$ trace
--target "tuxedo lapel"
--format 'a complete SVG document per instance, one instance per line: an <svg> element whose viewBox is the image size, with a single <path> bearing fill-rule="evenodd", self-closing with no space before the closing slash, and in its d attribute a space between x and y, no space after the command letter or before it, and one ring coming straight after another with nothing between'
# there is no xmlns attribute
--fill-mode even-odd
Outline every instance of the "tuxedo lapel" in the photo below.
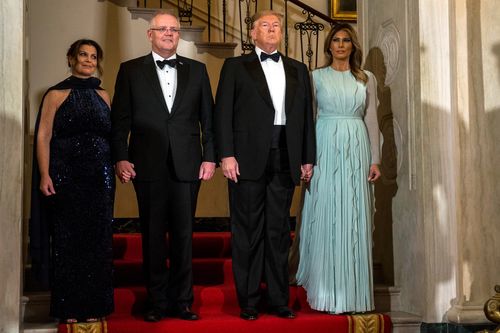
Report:
<svg viewBox="0 0 500 333"><path fill-rule="evenodd" d="M164 108L168 115L168 109L161 87L156 69L156 65L154 62L153 56L151 55L146 56L144 62L144 67L143 72L149 81L153 90L157 96Z"/></svg>
<svg viewBox="0 0 500 333"><path fill-rule="evenodd" d="M297 69L291 65L288 58L282 56L283 61L286 80L285 104L285 112L288 116L292 106L291 104L293 100L297 86L298 82L298 78Z"/></svg>
<svg viewBox="0 0 500 333"><path fill-rule="evenodd" d="M177 70L177 80L176 93L172 107L171 116L177 111L178 106L181 102L189 80L189 72L190 66L188 62L181 57L177 56L178 61Z"/></svg>
<svg viewBox="0 0 500 333"><path fill-rule="evenodd" d="M257 56L255 52L252 52L248 57L244 65L246 69L252 78L260 94L264 100L270 107L273 111L274 109L272 100L263 69Z"/></svg>

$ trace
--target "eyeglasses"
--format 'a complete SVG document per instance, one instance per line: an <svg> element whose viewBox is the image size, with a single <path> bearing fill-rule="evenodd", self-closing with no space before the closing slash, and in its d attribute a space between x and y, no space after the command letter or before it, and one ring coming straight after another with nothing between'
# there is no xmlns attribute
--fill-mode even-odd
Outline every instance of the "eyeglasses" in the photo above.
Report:
<svg viewBox="0 0 500 333"><path fill-rule="evenodd" d="M164 33L168 32L173 34L176 33L177 33L181 30L178 28L170 27L166 27L162 26L164 27L150 28L150 30L157 31L163 34Z"/></svg>

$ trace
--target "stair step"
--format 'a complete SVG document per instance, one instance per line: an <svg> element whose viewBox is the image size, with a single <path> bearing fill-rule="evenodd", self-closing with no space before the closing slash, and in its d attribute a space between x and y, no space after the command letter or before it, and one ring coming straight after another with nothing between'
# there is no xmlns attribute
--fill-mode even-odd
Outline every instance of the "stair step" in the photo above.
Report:
<svg viewBox="0 0 500 333"><path fill-rule="evenodd" d="M194 295L195 301L193 305L193 310L201 315L208 313L219 313L225 309L231 309L237 317L239 309L234 285L222 284L224 285L206 286L194 285ZM140 316L142 312L146 298L146 292L145 287L136 287L115 288L115 315L122 315L126 314ZM293 286L289 286L289 293L290 297L289 306L293 309L302 313L316 313L317 311L312 310L308 304L305 290L301 287ZM265 301L263 297L262 306L265 307Z"/></svg>
<svg viewBox="0 0 500 333"><path fill-rule="evenodd" d="M24 323L54 323L49 319L50 297L50 292L46 291L41 292L35 292L24 294L28 299L25 306L24 315Z"/></svg>
<svg viewBox="0 0 500 333"><path fill-rule="evenodd" d="M213 313L220 312L222 308L227 307L238 309L238 305L235 291L233 286L226 285L204 286L194 285L194 295L195 301L193 305L194 312L199 312L201 316L205 313ZM115 310L114 314L119 315L133 315L140 316L142 313L146 299L146 291L144 287L136 287L115 288Z"/></svg>
<svg viewBox="0 0 500 333"><path fill-rule="evenodd" d="M155 8L148 8L132 7L128 7L128 9L131 14L132 19L136 19L140 18L145 20L149 22L149 21L153 16L153 14L159 9Z"/></svg>
<svg viewBox="0 0 500 333"><path fill-rule="evenodd" d="M391 318L393 330L391 331L394 333L420 333L421 329L422 319L420 316L413 314L405 312L397 311L393 311L385 313Z"/></svg>
<svg viewBox="0 0 500 333"><path fill-rule="evenodd" d="M27 323L23 323L23 328L22 332L25 333L57 333L58 331L58 323L54 321L52 322L43 322Z"/></svg>
<svg viewBox="0 0 500 333"><path fill-rule="evenodd" d="M206 52L216 57L223 59L234 56L234 50L238 44L231 42L195 42L195 45L200 53Z"/></svg>
<svg viewBox="0 0 500 333"><path fill-rule="evenodd" d="M197 42L203 40L202 35L206 27L204 26L181 26L180 32L181 32L182 39L188 41Z"/></svg>
<svg viewBox="0 0 500 333"><path fill-rule="evenodd" d="M228 283L233 283L232 264L232 259L228 258L195 258L192 260L193 270L193 278L194 284L206 285L210 285ZM138 259L131 260L115 259L114 262L114 276L115 286L144 285L142 266L142 260Z"/></svg>
<svg viewBox="0 0 500 333"><path fill-rule="evenodd" d="M231 258L231 238L229 232L197 232L193 234L193 258ZM142 259L142 242L141 235L137 233L129 233L127 234L117 234L113 235L113 247L114 259L123 259L127 260Z"/></svg>
<svg viewBox="0 0 500 333"><path fill-rule="evenodd" d="M237 301L233 282L224 284L212 285L194 285L194 309L213 309L217 307L237 307ZM146 297L146 292L144 286L140 285L123 287L115 287L115 313L131 313L140 314ZM38 292L25 295L30 299L26 305L25 322L42 322L47 321L49 312L50 296L50 292ZM290 286L289 290L291 307L299 311L312 311L307 302L306 292L302 287ZM375 286L375 296L376 312L386 312L377 307L378 297L384 297L386 290L392 288L387 286ZM396 312L391 312L403 323L410 319L412 324L416 319L409 314L405 318L404 313Z"/></svg>
<svg viewBox="0 0 500 333"><path fill-rule="evenodd" d="M376 284L374 285L375 303L375 307L377 311L384 312L388 312L395 309L400 309L400 296L401 292L399 287Z"/></svg>

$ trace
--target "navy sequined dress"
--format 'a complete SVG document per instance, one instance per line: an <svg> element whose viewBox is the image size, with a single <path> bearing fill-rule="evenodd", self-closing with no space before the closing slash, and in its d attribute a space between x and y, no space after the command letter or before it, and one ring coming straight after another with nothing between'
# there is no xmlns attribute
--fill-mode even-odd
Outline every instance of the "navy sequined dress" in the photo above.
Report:
<svg viewBox="0 0 500 333"><path fill-rule="evenodd" d="M56 194L42 199L45 206L47 222L51 239L50 264L51 316L61 319L74 318L80 320L103 317L110 314L114 310L112 278L112 225L115 182L113 165L111 161L109 139L111 129L110 110L108 106L94 89L80 89L72 89L55 114L50 150L49 173L52 179Z"/></svg>

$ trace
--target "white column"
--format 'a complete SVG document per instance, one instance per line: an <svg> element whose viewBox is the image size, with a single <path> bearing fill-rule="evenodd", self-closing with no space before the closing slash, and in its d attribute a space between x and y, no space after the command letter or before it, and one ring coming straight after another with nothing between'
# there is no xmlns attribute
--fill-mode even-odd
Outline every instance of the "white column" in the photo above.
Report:
<svg viewBox="0 0 500 333"><path fill-rule="evenodd" d="M500 101L498 97L500 89L500 25L496 19L496 13L500 13L500 3L495 0L476 1L472 0L456 0L450 8L451 26L453 33L451 43L453 47L454 111L454 123L456 142L456 180L457 240L458 253L456 286L457 294L446 316L448 321L459 323L479 323L488 322L484 315L483 308L485 301L494 294L493 287L500 282L500 252L497 245L500 238L500 129Z"/></svg>
<svg viewBox="0 0 500 333"><path fill-rule="evenodd" d="M23 83L24 73L23 62L24 18L24 1L14 0L2 0L0 4L0 72L0 213L1 230L0 235L1 252L0 259L0 332L20 332L20 304L22 285L21 263L22 231L23 149L23 95Z"/></svg>
<svg viewBox="0 0 500 333"><path fill-rule="evenodd" d="M451 42L453 33L450 21L450 1L446 0L440 1L424 0L419 3L419 21L418 40L420 53L418 59L420 70L420 82L415 84L415 88L420 90L420 97L418 121L419 143L419 157L417 183L420 202L418 223L422 225L423 239L420 250L423 255L423 268L420 272L423 283L413 292L419 292L424 296L423 321L431 323L441 322L452 301L456 297L457 247L457 214L456 197L457 173L456 162L457 154L454 101L453 90L452 54L454 50Z"/></svg>

